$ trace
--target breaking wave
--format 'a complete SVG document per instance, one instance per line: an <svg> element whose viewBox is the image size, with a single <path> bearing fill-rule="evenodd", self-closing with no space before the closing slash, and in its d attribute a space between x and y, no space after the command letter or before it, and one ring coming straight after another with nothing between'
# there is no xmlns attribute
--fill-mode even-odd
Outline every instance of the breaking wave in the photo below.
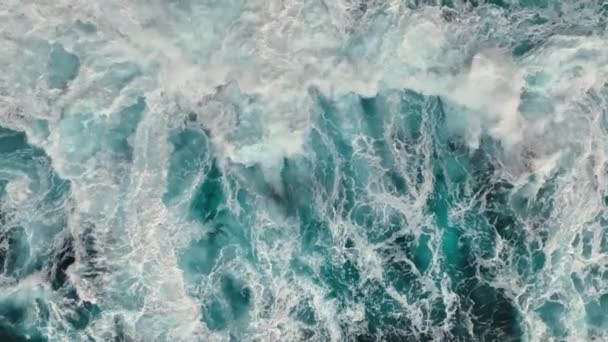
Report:
<svg viewBox="0 0 608 342"><path fill-rule="evenodd" d="M600 341L608 340L608 3L592 0L333 0L254 1L236 0L57 0L3 0L0 6L0 244L0 341Z"/></svg>

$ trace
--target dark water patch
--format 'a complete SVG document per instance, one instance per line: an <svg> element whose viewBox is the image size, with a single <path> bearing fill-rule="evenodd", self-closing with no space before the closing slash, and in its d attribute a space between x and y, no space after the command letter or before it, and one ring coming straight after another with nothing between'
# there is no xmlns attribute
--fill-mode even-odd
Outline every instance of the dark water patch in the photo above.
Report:
<svg viewBox="0 0 608 342"><path fill-rule="evenodd" d="M309 326L313 327L317 324L317 320L314 308L310 302L305 300L300 302L298 306L293 309L290 313L293 318Z"/></svg>
<svg viewBox="0 0 608 342"><path fill-rule="evenodd" d="M65 237L59 248L55 251L50 263L49 278L53 289L57 290L63 286L67 280L67 276L66 272L69 266L70 266L75 262L74 241L71 235Z"/></svg>
<svg viewBox="0 0 608 342"><path fill-rule="evenodd" d="M331 245L331 234L327 222L321 218L320 214L314 204L314 193L313 180L309 171L309 165L305 160L299 161L286 159L281 170L281 176L284 194L282 200L282 202L288 214L297 217L299 221L302 251L305 253L314 252L322 252L326 246Z"/></svg>
<svg viewBox="0 0 608 342"><path fill-rule="evenodd" d="M275 196L284 207L289 215L294 215L307 216L307 213L311 210L314 205L314 189L312 185L313 180L309 172L309 165L306 160L298 160L284 159L281 171L281 178L284 195Z"/></svg>
<svg viewBox="0 0 608 342"><path fill-rule="evenodd" d="M20 299L14 298L4 298L0 300L0 339L3 341L30 341L43 342L48 340L37 327L33 326L28 316L28 308ZM36 301L35 306L40 305L40 301Z"/></svg>
<svg viewBox="0 0 608 342"><path fill-rule="evenodd" d="M207 232L203 238L196 242L191 244L182 254L180 261L181 267L189 274L209 274L216 264L218 258L223 249L233 243L233 239L226 230L221 227L217 226Z"/></svg>
<svg viewBox="0 0 608 342"><path fill-rule="evenodd" d="M229 304L231 314L234 318L238 319L244 316L251 304L252 296L251 290L243 283L237 279L229 275L225 275L221 281L222 292Z"/></svg>
<svg viewBox="0 0 608 342"><path fill-rule="evenodd" d="M80 30L85 33L89 34L93 34L97 32L97 27L92 23L88 21L84 21L79 19L75 21L75 26Z"/></svg>
<svg viewBox="0 0 608 342"><path fill-rule="evenodd" d="M473 301L472 310L474 326L474 333L479 340L500 341L512 341L520 339L524 335L519 323L518 312L512 301L506 297L503 291L484 284L479 284L470 293L469 298Z"/></svg>
<svg viewBox="0 0 608 342"><path fill-rule="evenodd" d="M127 323L122 315L115 315L113 320L114 328L112 339L113 342L132 342L136 339L130 335Z"/></svg>
<svg viewBox="0 0 608 342"><path fill-rule="evenodd" d="M27 235L23 227L15 226L8 230L5 235L6 243L8 246L5 256L4 269L4 273L9 276L14 277L18 279L25 275L25 271L28 265L29 260L30 248Z"/></svg>
<svg viewBox="0 0 608 342"><path fill-rule="evenodd" d="M88 279L93 279L98 277L108 271L102 260L101 249L98 245L97 238L95 234L95 224L86 221L82 223L83 225L82 232L78 238L79 240L79 245L83 248L79 249L80 254L79 259L85 264L85 269L82 276Z"/></svg>
<svg viewBox="0 0 608 342"><path fill-rule="evenodd" d="M386 139L385 135L385 131L389 129L385 123L385 118L389 117L390 113L386 112L386 108L383 108L379 102L383 99L373 98L361 98L360 100L364 115L364 119L367 135L373 139L373 145L376 156L380 157L382 167L386 169L386 174L391 192L398 194L404 194L406 191L406 185L404 177L399 174L390 145L392 141ZM414 122L413 126L417 126Z"/></svg>
<svg viewBox="0 0 608 342"><path fill-rule="evenodd" d="M42 149L30 144L25 133L0 127L0 167L6 172L0 178L5 186L15 180L12 175L21 175L26 178L24 183L29 189L27 206L21 207L19 203L12 203L12 210L30 210L35 211L28 217L27 213L12 214L3 208L2 213L3 218L0 227L0 252L1 270L3 275L19 281L35 272L47 275L52 289L58 291L57 296L66 296L65 304L72 300L68 292L59 291L66 282L65 270L75 261L70 241L57 238L67 225L64 207L70 195L71 183L61 178L53 169L50 159ZM46 341L40 330L49 322L49 307L45 295L25 286L8 298L0 299L0 332L1 340L13 341Z"/></svg>
<svg viewBox="0 0 608 342"><path fill-rule="evenodd" d="M212 330L227 330L236 332L238 326L242 324L245 319L246 321L248 311L252 303L252 293L245 283L230 274L225 274L221 276L219 287L220 287L220 293L209 296L206 300L202 308L202 318L206 325Z"/></svg>
<svg viewBox="0 0 608 342"><path fill-rule="evenodd" d="M191 213L204 223L216 218L220 204L224 201L224 193L222 181L222 174L216 160L213 160L210 169L206 175L204 181L195 192L191 206Z"/></svg>
<svg viewBox="0 0 608 342"><path fill-rule="evenodd" d="M90 302L86 301L79 301L75 306L70 313L66 318L73 328L77 330L83 330L87 328L93 321L101 315L101 310L99 306Z"/></svg>

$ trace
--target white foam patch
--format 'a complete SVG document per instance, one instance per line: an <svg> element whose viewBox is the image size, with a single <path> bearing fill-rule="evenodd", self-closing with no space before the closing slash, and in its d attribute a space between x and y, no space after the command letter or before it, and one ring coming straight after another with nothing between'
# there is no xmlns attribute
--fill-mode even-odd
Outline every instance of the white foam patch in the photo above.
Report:
<svg viewBox="0 0 608 342"><path fill-rule="evenodd" d="M29 181L26 179L15 179L7 184L6 189L9 201L11 201L15 206L21 205L31 197L32 193L29 185Z"/></svg>

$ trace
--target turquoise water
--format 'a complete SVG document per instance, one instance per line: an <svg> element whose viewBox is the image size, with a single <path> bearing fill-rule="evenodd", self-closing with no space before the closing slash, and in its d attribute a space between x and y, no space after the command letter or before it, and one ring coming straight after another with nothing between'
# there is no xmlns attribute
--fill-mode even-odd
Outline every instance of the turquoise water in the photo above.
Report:
<svg viewBox="0 0 608 342"><path fill-rule="evenodd" d="M587 0L415 1L404 0L180 1L3 1L0 8L0 151L0 341L608 341L608 30L608 3Z"/></svg>

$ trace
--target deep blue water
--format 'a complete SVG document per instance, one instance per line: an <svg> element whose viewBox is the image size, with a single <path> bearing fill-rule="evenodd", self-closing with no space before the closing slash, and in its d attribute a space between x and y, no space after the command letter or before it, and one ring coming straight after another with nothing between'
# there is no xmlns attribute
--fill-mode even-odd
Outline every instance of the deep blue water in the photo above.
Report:
<svg viewBox="0 0 608 342"><path fill-rule="evenodd" d="M0 5L0 227L0 341L608 341L608 3L593 0L463 0L437 1L383 0L206 1L191 0L73 1L5 0Z"/></svg>

